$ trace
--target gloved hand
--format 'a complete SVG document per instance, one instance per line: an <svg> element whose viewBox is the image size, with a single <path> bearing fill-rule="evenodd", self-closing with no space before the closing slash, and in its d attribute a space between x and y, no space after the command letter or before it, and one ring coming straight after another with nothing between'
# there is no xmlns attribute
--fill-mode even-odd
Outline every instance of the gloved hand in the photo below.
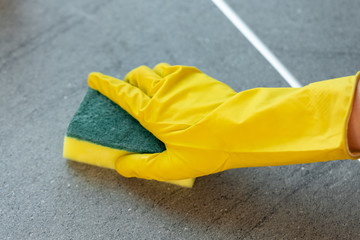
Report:
<svg viewBox="0 0 360 240"><path fill-rule="evenodd" d="M314 83L302 88L256 88L237 93L228 86L206 75L194 67L182 66L172 66L163 63L156 66L153 70L145 66L134 69L125 77L124 81L98 73L90 73L88 82L90 87L100 92L121 106L166 145L166 151L154 154L130 154L117 160L115 169L123 176L160 180L158 181L192 178L222 171L233 168L282 165L351 158L346 143L346 126L350 112L356 80L355 76Z"/></svg>

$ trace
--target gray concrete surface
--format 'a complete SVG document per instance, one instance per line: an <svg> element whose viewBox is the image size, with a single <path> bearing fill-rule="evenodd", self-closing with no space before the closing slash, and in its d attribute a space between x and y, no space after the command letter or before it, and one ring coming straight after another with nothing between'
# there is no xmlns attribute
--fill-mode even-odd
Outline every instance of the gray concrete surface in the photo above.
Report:
<svg viewBox="0 0 360 240"><path fill-rule="evenodd" d="M345 1L335 1L331 0L319 1L283 1L279 0L263 1L258 0L249 2L245 1L227 0L237 13L238 12L257 34L281 60L303 84L307 84L316 81L355 74L360 68L359 60L360 58L360 46L359 42L360 30L356 25L360 20L360 15L358 11L360 8L360 2L355 0Z"/></svg>
<svg viewBox="0 0 360 240"><path fill-rule="evenodd" d="M232 170L198 179L193 189L185 189L152 181L124 178L112 171L67 161L62 158L62 141L68 124L86 91L88 72L99 71L111 75L121 77L134 67L143 64L151 66L163 61L173 64L195 65L210 75L228 84L238 91L256 87L283 87L288 86L281 78L210 1L129 1L91 1L0 0L0 187L0 239L359 239L360 162L354 161L340 161L300 165ZM285 1L232 1L228 2L304 84L322 79L354 74L359 68L359 18L357 1L302 1L297 3Z"/></svg>

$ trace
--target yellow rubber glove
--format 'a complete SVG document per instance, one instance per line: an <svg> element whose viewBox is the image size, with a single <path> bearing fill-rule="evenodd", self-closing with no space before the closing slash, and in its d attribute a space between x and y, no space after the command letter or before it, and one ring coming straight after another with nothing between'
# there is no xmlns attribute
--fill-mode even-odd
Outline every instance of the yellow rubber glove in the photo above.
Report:
<svg viewBox="0 0 360 240"><path fill-rule="evenodd" d="M156 66L153 70L145 66L134 69L126 76L124 81L98 73L90 73L88 86L99 91L121 106L166 145L166 151L154 154L130 154L118 159L116 163L116 169L122 176L161 180L159 181L191 178L206 175L234 168L282 165L334 160L358 157L348 151L346 136L347 125L358 75L313 83L301 88L257 88L237 93L228 86L206 75L194 67L182 66L172 66L163 63Z"/></svg>

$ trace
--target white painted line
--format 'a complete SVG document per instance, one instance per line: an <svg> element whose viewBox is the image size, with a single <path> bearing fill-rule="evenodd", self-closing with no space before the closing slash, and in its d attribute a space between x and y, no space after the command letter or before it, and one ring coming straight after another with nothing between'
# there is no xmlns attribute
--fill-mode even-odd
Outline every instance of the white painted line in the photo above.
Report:
<svg viewBox="0 0 360 240"><path fill-rule="evenodd" d="M211 0L224 14L235 26L248 40L263 56L276 70L288 83L292 87L303 87L299 82L289 71L279 60L269 49L256 35L238 15L234 11L224 0Z"/></svg>
<svg viewBox="0 0 360 240"><path fill-rule="evenodd" d="M298 87L303 87L299 82L281 62L257 36L238 15L234 11L224 0L211 0L224 14L234 25L248 40L264 57L277 71L287 82L290 86L295 88ZM357 160L360 161L360 159Z"/></svg>

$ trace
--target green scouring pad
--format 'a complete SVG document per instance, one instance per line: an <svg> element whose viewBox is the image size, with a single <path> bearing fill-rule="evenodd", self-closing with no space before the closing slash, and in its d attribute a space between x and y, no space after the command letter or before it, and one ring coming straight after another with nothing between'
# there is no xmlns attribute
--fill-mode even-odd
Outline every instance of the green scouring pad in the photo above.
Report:
<svg viewBox="0 0 360 240"><path fill-rule="evenodd" d="M64 141L63 157L68 159L89 164L107 168L114 169L115 161L120 157L130 152L137 153L157 153L165 150L165 145L141 125L138 121L116 104L106 97L97 91L89 88L85 97L70 123ZM182 180L169 181L167 182L186 187L192 187L195 179L186 179Z"/></svg>

